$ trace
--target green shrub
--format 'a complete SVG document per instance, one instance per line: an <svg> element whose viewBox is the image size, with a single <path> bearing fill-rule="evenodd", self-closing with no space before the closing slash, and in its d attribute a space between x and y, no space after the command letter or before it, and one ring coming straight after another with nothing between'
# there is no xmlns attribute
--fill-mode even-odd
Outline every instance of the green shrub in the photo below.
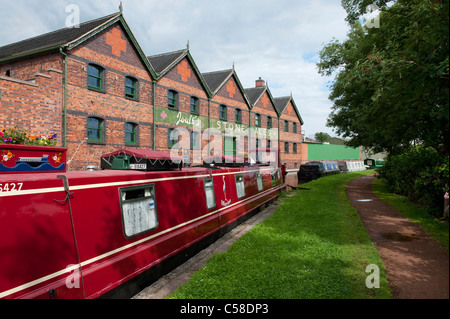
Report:
<svg viewBox="0 0 450 319"><path fill-rule="evenodd" d="M432 148L428 148L417 146L401 154L388 157L383 168L378 169L379 176L386 181L389 190L397 194L407 196L410 200L427 208L431 214L437 217L442 217L443 213L444 199L444 194L448 192L449 176L449 158L439 154Z"/></svg>

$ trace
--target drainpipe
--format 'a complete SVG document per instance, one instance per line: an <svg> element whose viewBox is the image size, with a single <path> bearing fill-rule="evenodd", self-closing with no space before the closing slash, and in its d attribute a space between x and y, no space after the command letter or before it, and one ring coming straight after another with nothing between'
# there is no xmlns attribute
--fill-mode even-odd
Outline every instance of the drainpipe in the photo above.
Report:
<svg viewBox="0 0 450 319"><path fill-rule="evenodd" d="M278 162L278 167L281 167L281 150L280 133L280 118L278 118L278 158L279 164Z"/></svg>
<svg viewBox="0 0 450 319"><path fill-rule="evenodd" d="M211 116L210 112L211 102L211 98L208 98L208 153L207 157L210 157L210 146L211 138L210 140L211 134L210 135L211 122Z"/></svg>
<svg viewBox="0 0 450 319"><path fill-rule="evenodd" d="M63 47L60 47L60 52L64 57L64 86L63 115L63 133L64 131L63 138L63 147L67 147L67 65L68 59L67 55L63 52Z"/></svg>
<svg viewBox="0 0 450 319"><path fill-rule="evenodd" d="M156 150L156 130L155 126L156 108L155 102L156 96L156 91L155 93L156 86L156 82L154 79L152 82L152 95L153 113L153 150Z"/></svg>

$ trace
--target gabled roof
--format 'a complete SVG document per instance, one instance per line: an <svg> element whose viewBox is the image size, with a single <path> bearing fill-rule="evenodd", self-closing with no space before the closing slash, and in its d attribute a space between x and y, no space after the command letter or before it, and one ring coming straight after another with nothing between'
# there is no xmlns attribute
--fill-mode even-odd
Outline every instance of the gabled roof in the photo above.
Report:
<svg viewBox="0 0 450 319"><path fill-rule="evenodd" d="M103 25L109 21L118 17L121 13L115 13L101 18L83 23L79 25L79 28L66 28L58 30L41 35L21 41L1 47L0 48L0 61L9 60L35 54L56 49L79 38L93 30Z"/></svg>
<svg viewBox="0 0 450 319"><path fill-rule="evenodd" d="M243 96L245 101L251 110L252 105L246 93L246 91L243 87L233 67L233 69L204 73L202 74L213 96L215 96L219 91L228 81L233 76Z"/></svg>
<svg viewBox="0 0 450 319"><path fill-rule="evenodd" d="M156 55L147 57L155 71L159 74L163 74L166 73L166 70L169 70L183 58L184 58L187 49L182 49L184 50L180 50Z"/></svg>
<svg viewBox="0 0 450 319"><path fill-rule="evenodd" d="M187 58L194 70L206 92L209 97L213 96L212 95L206 82L199 70L188 48L181 50L150 56L148 56L147 59L156 73L157 80L161 78L166 74L174 67L185 58Z"/></svg>
<svg viewBox="0 0 450 319"><path fill-rule="evenodd" d="M279 117L282 115L280 114L276 106L275 102L269 89L265 84L264 86L252 88L245 89L246 93L248 96L252 105L252 109L255 106L264 94L266 91L272 104L274 105L274 109L278 116Z"/></svg>
<svg viewBox="0 0 450 319"><path fill-rule="evenodd" d="M259 100L262 96L266 90L266 87L257 87L255 88L251 88L245 89L246 93L248 96L252 105L254 106Z"/></svg>
<svg viewBox="0 0 450 319"><path fill-rule="evenodd" d="M205 73L202 74L210 89L214 96L228 80L232 75L233 69L229 69L227 70L218 71Z"/></svg>
<svg viewBox="0 0 450 319"><path fill-rule="evenodd" d="M277 108L280 115L284 112L289 103L290 102L291 102L297 115L299 119L301 124L304 125L304 122L300 114L292 96L287 96L289 97L282 97L274 98L276 108Z"/></svg>
<svg viewBox="0 0 450 319"><path fill-rule="evenodd" d="M69 51L88 40L93 36L106 29L117 22L121 23L131 41L134 45L141 59L153 77L156 78L156 73L152 68L146 57L126 22L121 12L119 12L97 19L81 23L78 28L66 28L58 30L15 43L0 47L0 63L19 59L46 52L56 51L62 49Z"/></svg>
<svg viewBox="0 0 450 319"><path fill-rule="evenodd" d="M277 108L280 114L282 114L286 108L291 99L291 97L280 97L278 98L274 98L276 108Z"/></svg>

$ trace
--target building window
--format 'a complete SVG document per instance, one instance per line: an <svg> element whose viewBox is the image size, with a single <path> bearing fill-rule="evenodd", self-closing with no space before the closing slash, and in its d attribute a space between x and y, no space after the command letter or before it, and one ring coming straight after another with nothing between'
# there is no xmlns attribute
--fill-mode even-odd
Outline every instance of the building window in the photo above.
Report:
<svg viewBox="0 0 450 319"><path fill-rule="evenodd" d="M242 175L236 175L235 178L237 194L237 196L239 199L245 197L245 191L244 176Z"/></svg>
<svg viewBox="0 0 450 319"><path fill-rule="evenodd" d="M191 97L190 102L190 107L191 113L195 114L199 114L199 99L195 97Z"/></svg>
<svg viewBox="0 0 450 319"><path fill-rule="evenodd" d="M227 107L224 105L220 105L220 120L225 121L227 120Z"/></svg>
<svg viewBox="0 0 450 319"><path fill-rule="evenodd" d="M200 148L200 134L201 133L192 131L190 135L190 148L193 150L199 150Z"/></svg>
<svg viewBox="0 0 450 319"><path fill-rule="evenodd" d="M261 127L261 115L259 114L255 114L255 126L257 127Z"/></svg>
<svg viewBox="0 0 450 319"><path fill-rule="evenodd" d="M137 93L136 89L137 85L137 80L131 77L126 77L125 80L125 97L127 98L136 100L137 98Z"/></svg>
<svg viewBox="0 0 450 319"><path fill-rule="evenodd" d="M289 132L289 122L287 121L285 121L285 132Z"/></svg>
<svg viewBox="0 0 450 319"><path fill-rule="evenodd" d="M175 91L169 90L168 93L168 107L172 109L177 109L177 103L178 93Z"/></svg>
<svg viewBox="0 0 450 319"><path fill-rule="evenodd" d="M206 178L205 180L204 178L204 183L206 199L206 204L208 209L212 209L216 207L216 202L215 198L214 185L212 178Z"/></svg>
<svg viewBox="0 0 450 319"><path fill-rule="evenodd" d="M267 129L271 129L272 127L272 117L268 116L267 121Z"/></svg>
<svg viewBox="0 0 450 319"><path fill-rule="evenodd" d="M126 123L125 126L125 143L128 144L137 144L137 125L133 123Z"/></svg>
<svg viewBox="0 0 450 319"><path fill-rule="evenodd" d="M88 87L92 89L99 90L103 90L103 87L104 69L99 66L90 64L88 67Z"/></svg>
<svg viewBox="0 0 450 319"><path fill-rule="evenodd" d="M267 148L270 148L271 146L271 140L269 139L267 139Z"/></svg>
<svg viewBox="0 0 450 319"><path fill-rule="evenodd" d="M241 109L236 109L235 112L235 119L236 123L240 123L238 124L242 123L242 113Z"/></svg>
<svg viewBox="0 0 450 319"><path fill-rule="evenodd" d="M293 123L293 133L297 133L297 123Z"/></svg>
<svg viewBox="0 0 450 319"><path fill-rule="evenodd" d="M94 117L90 117L87 119L88 137L88 142L103 142L103 141L104 133L103 135L104 124L102 119Z"/></svg>
<svg viewBox="0 0 450 319"><path fill-rule="evenodd" d="M128 238L134 237L155 229L158 227L157 209L155 199L155 191L153 183L152 185L147 185L135 187L121 188L119 190L121 206L124 235Z"/></svg>
<svg viewBox="0 0 450 319"><path fill-rule="evenodd" d="M224 137L224 154L228 156L236 156L236 137Z"/></svg>
<svg viewBox="0 0 450 319"><path fill-rule="evenodd" d="M296 154L297 154L297 143L294 143L293 146L293 153Z"/></svg>
<svg viewBox="0 0 450 319"><path fill-rule="evenodd" d="M289 152L289 143L287 142L285 142L285 153L288 154Z"/></svg>
<svg viewBox="0 0 450 319"><path fill-rule="evenodd" d="M169 148L174 146L177 142L178 144L178 137L177 133L175 129L172 128L168 130L168 146Z"/></svg>

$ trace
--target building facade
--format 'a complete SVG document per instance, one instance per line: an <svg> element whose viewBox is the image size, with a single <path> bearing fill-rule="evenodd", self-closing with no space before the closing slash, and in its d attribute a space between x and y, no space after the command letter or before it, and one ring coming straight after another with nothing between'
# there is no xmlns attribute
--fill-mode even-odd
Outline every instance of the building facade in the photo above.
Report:
<svg viewBox="0 0 450 319"><path fill-rule="evenodd" d="M99 166L101 155L123 148L147 149L175 153L182 156L187 165L201 164L205 157L224 154L248 159L252 150L264 147L280 148L282 161L290 170L298 167L302 161L302 142L301 127L304 123L292 98L274 98L263 80L257 80L254 88L243 88L235 69L204 73L200 72L188 48L177 51L150 56L146 56L134 37L121 12L84 23L79 28L59 30L0 48L0 127L12 127L17 126L34 134L58 134L60 146L68 147L68 170L82 170L88 165Z"/></svg>

